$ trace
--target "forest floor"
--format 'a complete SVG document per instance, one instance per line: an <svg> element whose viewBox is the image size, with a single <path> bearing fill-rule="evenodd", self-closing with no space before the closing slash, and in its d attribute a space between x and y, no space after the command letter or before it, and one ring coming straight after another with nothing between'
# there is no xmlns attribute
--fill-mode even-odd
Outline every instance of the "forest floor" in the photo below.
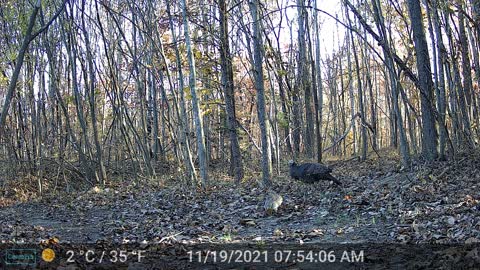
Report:
<svg viewBox="0 0 480 270"><path fill-rule="evenodd" d="M60 193L34 198L32 190L36 186L30 181L3 184L0 195L0 241L4 243L33 242L54 238L61 242L82 243L93 243L100 240L121 243L139 242L158 243L192 243L281 242L299 243L318 242L343 243L372 242L397 243L480 243L480 152L460 153L454 161L439 161L431 165L417 163L411 171L402 171L397 156L390 151L380 151L380 157L374 154L365 162L354 160L325 162L333 167L333 174L343 183L343 187L338 187L326 181L308 185L288 178L288 165L283 165L280 176L273 177L275 191L283 196L283 203L276 214L269 216L263 210L264 191L259 184L260 174L248 173L245 181L237 189L231 181L222 180L222 173L211 177L212 185L204 192L190 190L172 180L164 179L137 184L126 181L103 189L95 187L82 192Z"/></svg>

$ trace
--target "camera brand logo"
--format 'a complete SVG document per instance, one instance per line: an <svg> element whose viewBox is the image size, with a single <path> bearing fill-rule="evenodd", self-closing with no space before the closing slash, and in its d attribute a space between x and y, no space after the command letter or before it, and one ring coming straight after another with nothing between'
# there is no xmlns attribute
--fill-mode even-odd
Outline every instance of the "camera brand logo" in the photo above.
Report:
<svg viewBox="0 0 480 270"><path fill-rule="evenodd" d="M31 265L36 264L37 255L37 251L34 249L7 249L5 255L5 263L8 265Z"/></svg>

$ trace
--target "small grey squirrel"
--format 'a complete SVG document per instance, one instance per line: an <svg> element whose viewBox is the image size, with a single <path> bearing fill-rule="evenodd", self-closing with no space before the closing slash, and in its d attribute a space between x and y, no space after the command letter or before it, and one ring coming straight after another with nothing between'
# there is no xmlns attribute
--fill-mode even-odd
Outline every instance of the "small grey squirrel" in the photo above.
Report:
<svg viewBox="0 0 480 270"><path fill-rule="evenodd" d="M272 190L268 190L266 196L265 195L264 208L265 210L268 215L272 215L272 214L277 212L278 209L283 202L283 197L277 193Z"/></svg>

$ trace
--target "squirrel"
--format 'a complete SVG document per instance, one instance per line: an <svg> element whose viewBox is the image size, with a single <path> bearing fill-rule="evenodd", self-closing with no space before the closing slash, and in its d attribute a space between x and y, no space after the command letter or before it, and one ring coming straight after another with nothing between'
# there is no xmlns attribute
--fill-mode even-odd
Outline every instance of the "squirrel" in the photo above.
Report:
<svg viewBox="0 0 480 270"><path fill-rule="evenodd" d="M265 198L264 204L264 208L268 216L269 215L273 215L273 213L276 213L278 209L283 202L283 197L277 193L272 190L268 190L266 195Z"/></svg>

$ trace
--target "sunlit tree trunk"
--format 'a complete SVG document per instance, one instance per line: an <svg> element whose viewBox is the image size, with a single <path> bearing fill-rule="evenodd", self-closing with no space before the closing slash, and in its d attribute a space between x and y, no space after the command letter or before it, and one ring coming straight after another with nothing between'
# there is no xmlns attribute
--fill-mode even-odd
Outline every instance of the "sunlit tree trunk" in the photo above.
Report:
<svg viewBox="0 0 480 270"><path fill-rule="evenodd" d="M105 185L107 176L103 159L103 151L100 142L98 134L97 121L96 104L95 73L95 68L93 63L92 48L90 44L90 39L85 23L85 0L82 0L82 30L84 37L85 42L89 81L88 82L89 99L90 111L90 115L92 123L93 133L93 138L96 151L96 159L98 163L99 173L96 173L96 177L101 185Z"/></svg>
<svg viewBox="0 0 480 270"><path fill-rule="evenodd" d="M182 144L183 155L185 166L188 172L190 181L193 183L197 183L197 177L194 166L191 152L190 147L190 143L186 135L190 133L189 128L189 124L184 93L184 80L182 68L181 61L180 53L177 44L177 39L173 21L172 15L170 11L170 0L166 0L167 13L169 18L170 29L171 31L174 44L175 55L178 72L179 87L178 91L180 94L180 130L180 137Z"/></svg>
<svg viewBox="0 0 480 270"><path fill-rule="evenodd" d="M197 96L196 83L196 79L195 60L193 54L190 37L189 28L189 24L187 16L187 11L186 0L182 0L182 14L184 26L184 33L187 52L187 56L189 64L189 83L190 91L192 98L192 102L193 112L196 130L197 148L197 155L199 160L199 164L200 174L202 181L202 186L205 188L207 185L208 178L207 167L207 156L205 144L205 139L202 118L199 106L199 100Z"/></svg>

